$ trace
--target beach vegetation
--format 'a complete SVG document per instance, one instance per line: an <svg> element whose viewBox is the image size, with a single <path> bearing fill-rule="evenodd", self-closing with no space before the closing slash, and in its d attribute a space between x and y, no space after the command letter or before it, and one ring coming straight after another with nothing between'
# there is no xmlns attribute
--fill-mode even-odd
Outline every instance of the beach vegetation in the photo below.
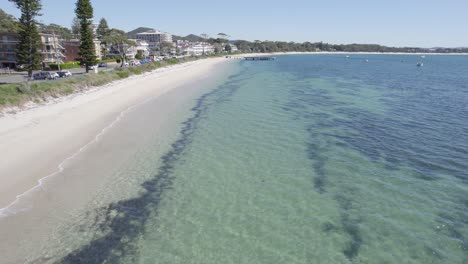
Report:
<svg viewBox="0 0 468 264"><path fill-rule="evenodd" d="M77 62L65 62L67 63L62 63L60 64L60 68L61 70L70 69L80 68L81 67L79 63ZM49 66L51 70L59 70L59 65L55 63L54 63L47 65Z"/></svg>
<svg viewBox="0 0 468 264"><path fill-rule="evenodd" d="M126 78L130 76L130 72L127 70L116 70L116 72L117 76L121 79Z"/></svg>
<svg viewBox="0 0 468 264"><path fill-rule="evenodd" d="M20 107L27 102L33 102L40 103L52 98L63 96L87 90L93 87L101 86L115 81L127 78L133 75L137 75L152 71L159 68L163 67L210 57L216 57L216 54L194 57L188 57L147 63L140 65L131 67L117 68L111 71L101 71L97 74L89 74L77 75L69 78L45 81L28 81L20 83L8 84L0 85L0 109L5 107L14 106Z"/></svg>

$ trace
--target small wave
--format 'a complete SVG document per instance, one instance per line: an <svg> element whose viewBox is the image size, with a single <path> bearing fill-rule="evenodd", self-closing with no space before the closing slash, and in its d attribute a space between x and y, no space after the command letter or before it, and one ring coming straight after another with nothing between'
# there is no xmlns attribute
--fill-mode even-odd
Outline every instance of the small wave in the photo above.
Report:
<svg viewBox="0 0 468 264"><path fill-rule="evenodd" d="M26 210L27 209L19 210L14 210L13 207L19 203L21 199L37 190L41 190L44 185L45 180L52 177L57 175L64 171L67 163L77 157L81 153L83 152L92 145L98 142L103 135L120 121L124 116L135 108L148 102L154 99L156 97L154 96L133 105L120 112L114 120L109 124L102 129L92 140L81 147L75 152L70 156L66 158L57 166L57 170L50 174L39 179L36 185L21 194L17 195L14 201L5 207L0 208L0 218L6 217Z"/></svg>

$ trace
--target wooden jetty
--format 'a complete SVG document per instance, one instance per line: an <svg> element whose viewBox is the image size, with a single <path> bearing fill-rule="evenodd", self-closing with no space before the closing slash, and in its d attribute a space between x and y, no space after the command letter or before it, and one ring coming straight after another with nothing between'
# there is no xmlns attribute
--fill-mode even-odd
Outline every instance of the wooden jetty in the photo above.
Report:
<svg viewBox="0 0 468 264"><path fill-rule="evenodd" d="M258 56L260 57L244 57L244 60L253 61L269 61L277 59L274 57L262 57Z"/></svg>

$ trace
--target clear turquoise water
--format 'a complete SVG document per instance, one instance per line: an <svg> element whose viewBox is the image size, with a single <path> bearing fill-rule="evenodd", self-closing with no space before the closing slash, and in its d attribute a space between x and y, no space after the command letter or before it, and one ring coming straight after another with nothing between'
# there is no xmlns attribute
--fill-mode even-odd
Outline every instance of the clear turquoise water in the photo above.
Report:
<svg viewBox="0 0 468 264"><path fill-rule="evenodd" d="M323 263L468 263L468 56L428 56L422 69L415 66L420 56L378 55L355 55L348 59L341 55L290 55L267 62L239 62L232 75L219 86L198 99L192 111L192 116L181 125L180 135L165 155L154 162L162 164L151 172L154 176L140 185L145 189L137 197L111 204L102 212L107 218L99 227L104 234L61 259L63 263Z"/></svg>

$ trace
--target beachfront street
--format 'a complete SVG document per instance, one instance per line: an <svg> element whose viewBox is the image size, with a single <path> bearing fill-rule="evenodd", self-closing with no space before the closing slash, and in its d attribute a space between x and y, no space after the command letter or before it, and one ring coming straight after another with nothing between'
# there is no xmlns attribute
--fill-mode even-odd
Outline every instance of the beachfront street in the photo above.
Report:
<svg viewBox="0 0 468 264"><path fill-rule="evenodd" d="M19 72L11 70L9 73L6 69L1 69L0 72L0 84L17 83L24 82L27 78L27 72ZM100 71L113 70L114 68L119 67L120 67L120 63L108 63L108 67L101 67L97 69ZM69 71L74 75L81 75L86 73L85 68L77 68L73 69L67 69L67 71ZM38 72L42 72L40 71L34 71L34 73ZM52 72L58 72L56 71L49 71Z"/></svg>

